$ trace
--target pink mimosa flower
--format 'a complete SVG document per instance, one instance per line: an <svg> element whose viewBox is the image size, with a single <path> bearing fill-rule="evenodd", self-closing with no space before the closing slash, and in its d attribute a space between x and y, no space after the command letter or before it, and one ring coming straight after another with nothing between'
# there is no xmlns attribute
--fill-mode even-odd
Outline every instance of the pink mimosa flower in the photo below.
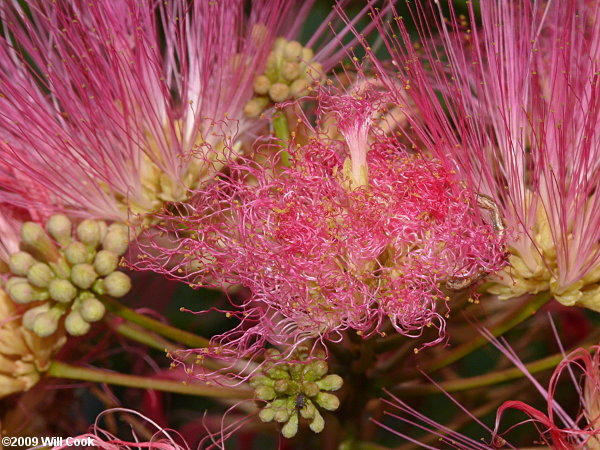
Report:
<svg viewBox="0 0 600 450"><path fill-rule="evenodd" d="M242 320L234 331L216 338L217 348L205 350L211 356L239 358L243 353L259 350L264 343L297 345L310 337L336 341L342 331L351 330L364 337L383 332L389 322L397 332L411 336L420 335L424 327L435 326L444 335L443 312L438 311L445 301L442 285L460 279L477 278L481 272L496 271L503 263L502 239L485 222L471 201L472 196L443 164L408 150L392 138L380 134L372 122L384 105L370 88L341 95L322 92L321 105L323 112L337 114L337 125L344 138L337 140L328 138L316 130L308 145L286 149L291 155L290 165L282 167L271 149L257 151L255 159L228 162L229 170L214 182L205 183L188 203L174 205L174 210L159 217L160 227L145 234L139 242L145 254L134 266L155 270L197 286L208 285L223 288L232 285L246 286L253 294L236 310L228 312Z"/></svg>
<svg viewBox="0 0 600 450"><path fill-rule="evenodd" d="M164 201L182 200L190 188L209 175L204 159L197 156L207 143L216 150L221 145L213 133L213 125L219 121L229 134L252 131L259 121L245 117L243 109L253 93L253 79L264 67L277 36L294 39L314 2L298 3L284 0L252 2L251 8L246 12L247 2L237 0L222 2L171 0L164 2L111 1L75 2L61 0L57 2L5 2L0 8L4 32L0 43L0 157L19 182L15 184L0 177L0 200L43 210L66 209L77 215L124 221L130 212L147 213L154 210ZM344 47L335 39L325 45L317 44L328 30L325 24L306 45L317 46L313 60L327 71L340 57ZM43 186L51 193L50 198L33 196L27 187L32 183Z"/></svg>
<svg viewBox="0 0 600 450"><path fill-rule="evenodd" d="M412 9L422 41L420 46L414 46L400 18L395 19L399 29L378 17L376 23L396 66L396 73L390 75L370 50L369 55L382 82L396 97L395 104L406 105L406 96L411 100L411 111L406 110L412 130L432 154L443 160L455 161L461 178L468 180L476 191L489 195L500 205L505 220L511 231L511 267L494 279L496 283L490 290L504 298L549 290L564 305L578 304L600 310L600 196L600 87L598 83L600 48L600 5L596 2L573 0L554 2L483 0L478 16L471 2L469 22L455 14L451 2L449 20L444 19L439 2L416 2Z"/></svg>

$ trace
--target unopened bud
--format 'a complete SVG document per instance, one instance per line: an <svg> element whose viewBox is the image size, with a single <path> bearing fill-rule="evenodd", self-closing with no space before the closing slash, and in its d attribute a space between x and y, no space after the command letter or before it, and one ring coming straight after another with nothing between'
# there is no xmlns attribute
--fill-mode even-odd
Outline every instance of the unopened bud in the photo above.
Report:
<svg viewBox="0 0 600 450"><path fill-rule="evenodd" d="M266 407L260 411L259 416L260 420L265 423L273 421L275 413L275 410L271 407L268 406Z"/></svg>
<svg viewBox="0 0 600 450"><path fill-rule="evenodd" d="M90 322L94 322L98 321L104 317L106 310L104 304L94 297L90 297L83 300L80 307L79 312L85 321Z"/></svg>
<svg viewBox="0 0 600 450"><path fill-rule="evenodd" d="M252 387L257 388L257 387L262 385L274 387L275 381L268 377L264 375L258 375L253 377L252 378L249 383Z"/></svg>
<svg viewBox="0 0 600 450"><path fill-rule="evenodd" d="M70 265L82 264L88 262L90 256L90 252L86 246L82 242L76 241L72 241L65 250L65 256Z"/></svg>
<svg viewBox="0 0 600 450"><path fill-rule="evenodd" d="M327 393L321 392L315 397L314 401L318 404L318 405L327 410L332 411L336 410L339 406L339 399L335 395Z"/></svg>
<svg viewBox="0 0 600 450"><path fill-rule="evenodd" d="M302 391L306 396L311 397L316 396L320 391L319 387L318 387L317 383L316 383L312 381L306 381L302 383Z"/></svg>
<svg viewBox="0 0 600 450"><path fill-rule="evenodd" d="M38 259L42 259L48 261L57 261L60 257L58 250L49 236L39 224L34 222L25 222L22 227L21 234L22 243L26 245L30 249L34 250Z"/></svg>
<svg viewBox="0 0 600 450"><path fill-rule="evenodd" d="M48 265L44 263L38 262L32 265L27 275L28 281L34 286L41 288L47 287L54 277L54 274Z"/></svg>
<svg viewBox="0 0 600 450"><path fill-rule="evenodd" d="M289 439L293 437L297 434L299 421L298 414L293 414L288 421L282 428L281 432L284 437Z"/></svg>
<svg viewBox="0 0 600 450"><path fill-rule="evenodd" d="M91 327L89 323L84 320L78 311L71 311L67 316L65 320L65 328L68 333L73 336L81 336L85 334L89 331Z"/></svg>
<svg viewBox="0 0 600 450"><path fill-rule="evenodd" d="M312 421L309 426L310 429L315 433L319 433L324 430L325 422L321 414L315 408L315 413L316 413Z"/></svg>
<svg viewBox="0 0 600 450"><path fill-rule="evenodd" d="M266 386L259 386L259 387L255 389L255 398L259 400L268 401L272 400L276 398L276 393L274 389L270 387Z"/></svg>
<svg viewBox="0 0 600 450"><path fill-rule="evenodd" d="M264 75L260 75L255 78L253 85L254 91L254 92L259 95L266 95L268 92L271 85L271 83L269 79Z"/></svg>
<svg viewBox="0 0 600 450"><path fill-rule="evenodd" d="M284 51L284 57L287 61L294 62L299 62L302 57L303 53L303 46L297 41L291 41L286 44Z"/></svg>
<svg viewBox="0 0 600 450"><path fill-rule="evenodd" d="M23 314L22 321L24 327L29 330L33 330L33 326L35 322L36 317L40 314L49 311L50 307L49 303L46 303L28 310Z"/></svg>
<svg viewBox="0 0 600 450"><path fill-rule="evenodd" d="M96 255L94 262L94 267L96 272L101 276L105 276L116 270L118 266L119 259L117 255L107 250L100 250Z"/></svg>
<svg viewBox="0 0 600 450"><path fill-rule="evenodd" d="M281 394L285 393L290 389L291 385L291 384L290 380L286 379L280 379L276 380L273 387L275 391L279 394Z"/></svg>
<svg viewBox="0 0 600 450"><path fill-rule="evenodd" d="M49 234L63 247L69 244L71 240L72 228L72 224L69 218L62 214L56 214L51 216L46 223L46 228Z"/></svg>
<svg viewBox="0 0 600 450"><path fill-rule="evenodd" d="M300 69L298 63L294 62L286 62L283 66L281 70L281 74L286 81L292 81L299 77L300 73Z"/></svg>
<svg viewBox="0 0 600 450"><path fill-rule="evenodd" d="M122 272L116 271L108 275L104 280L104 287L108 295L115 298L119 298L124 296L130 291L131 287L131 281L129 277Z"/></svg>
<svg viewBox="0 0 600 450"><path fill-rule="evenodd" d="M122 256L126 251L128 247L129 243L129 238L127 232L127 230L119 227L113 227L112 224L109 228L107 233L102 242L103 249L111 252L118 256Z"/></svg>
<svg viewBox="0 0 600 450"><path fill-rule="evenodd" d="M302 417L309 420L314 418L318 412L312 401L311 401L307 399L305 401L305 406L300 409L300 413Z"/></svg>
<svg viewBox="0 0 600 450"><path fill-rule="evenodd" d="M63 279L55 279L50 282L48 287L48 291L51 298L57 302L66 303L73 301L77 294L77 289L70 281Z"/></svg>
<svg viewBox="0 0 600 450"><path fill-rule="evenodd" d="M275 409L274 420L279 423L283 423L288 421L290 417L292 409L285 407L287 406L283 406Z"/></svg>
<svg viewBox="0 0 600 450"><path fill-rule="evenodd" d="M314 57L314 53L312 49L306 47L302 49L302 55L301 57L302 61L306 63L312 61L312 60Z"/></svg>
<svg viewBox="0 0 600 450"><path fill-rule="evenodd" d="M265 97L257 97L253 98L246 103L244 107L244 115L250 118L255 118L259 116L263 113L266 108L268 104L268 99Z"/></svg>
<svg viewBox="0 0 600 450"><path fill-rule="evenodd" d="M323 65L317 62L312 62L307 66L306 71L306 75L309 80L317 80L323 77Z"/></svg>
<svg viewBox="0 0 600 450"><path fill-rule="evenodd" d="M77 264L72 268L71 275L71 280L74 285L82 289L87 289L91 287L98 276L93 267L89 264Z"/></svg>
<svg viewBox="0 0 600 450"><path fill-rule="evenodd" d="M285 101L289 98L290 94L290 87L283 83L274 83L269 89L269 95L272 101L276 103Z"/></svg>
<svg viewBox="0 0 600 450"><path fill-rule="evenodd" d="M36 261L28 252L20 251L15 253L10 256L9 265L10 271L14 274L20 276L27 276L28 272L31 267Z"/></svg>
<svg viewBox="0 0 600 450"><path fill-rule="evenodd" d="M15 283L8 286L8 293L13 300L18 303L27 303L35 301L45 300L49 298L49 295L47 291L35 287L31 285L25 281L20 281L22 282Z"/></svg>
<svg viewBox="0 0 600 450"><path fill-rule="evenodd" d="M55 333L58 327L58 323L60 318L62 314L61 310L53 308L45 312L43 312L37 315L34 320L32 330L34 333L41 337L47 337Z"/></svg>
<svg viewBox="0 0 600 450"><path fill-rule="evenodd" d="M309 381L315 381L320 379L327 374L328 370L328 366L326 361L320 359L311 362L305 366L304 371L304 380Z"/></svg>
<svg viewBox="0 0 600 450"><path fill-rule="evenodd" d="M96 221L90 219L86 219L79 224L77 228L77 236L79 240L90 247L95 248L99 244L100 240L100 227Z"/></svg>
<svg viewBox="0 0 600 450"><path fill-rule="evenodd" d="M329 391L336 391L341 388L343 384L343 380L340 376L335 374L331 374L324 377L316 382L317 386L322 390Z"/></svg>
<svg viewBox="0 0 600 450"><path fill-rule="evenodd" d="M291 95L295 98L299 98L308 94L309 82L302 78L297 79L291 84L290 89Z"/></svg>

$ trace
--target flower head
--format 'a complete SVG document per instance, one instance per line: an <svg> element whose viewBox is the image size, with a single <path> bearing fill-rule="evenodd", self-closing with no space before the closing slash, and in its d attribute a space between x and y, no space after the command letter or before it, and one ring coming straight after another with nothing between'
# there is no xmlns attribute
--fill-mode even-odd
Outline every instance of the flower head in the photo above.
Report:
<svg viewBox="0 0 600 450"><path fill-rule="evenodd" d="M409 96L414 114L408 113L411 129L435 157L454 162L460 175L479 191L492 197L499 204L510 231L511 267L498 276L490 291L504 298L550 290L558 301L566 305L578 304L599 310L600 214L598 191L600 176L598 164L600 148L598 66L600 6L595 2L572 0L562 2L504 1L481 1L481 16L476 15L471 3L469 23L451 9L448 21L444 20L439 2L422 2L414 6L413 12L423 41L418 51L412 43L401 18L395 19L400 31L393 31L381 17L376 20L397 71L392 77L369 50L369 55L381 80L401 106ZM433 28L440 29L439 37L430 35ZM435 27L425 21L425 16L434 21Z"/></svg>

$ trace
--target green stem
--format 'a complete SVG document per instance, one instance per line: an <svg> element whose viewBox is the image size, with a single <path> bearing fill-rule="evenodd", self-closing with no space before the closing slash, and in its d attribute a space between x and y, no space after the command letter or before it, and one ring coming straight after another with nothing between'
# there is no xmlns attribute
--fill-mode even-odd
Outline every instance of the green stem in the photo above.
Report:
<svg viewBox="0 0 600 450"><path fill-rule="evenodd" d="M401 385L391 390L395 395L410 396L418 396L444 392L450 393L468 390L498 384L507 381L525 377L525 373L517 367L513 367L502 371L466 378L457 379L439 383L437 385ZM561 352L525 365L529 373L533 374L556 367L565 357ZM593 346L584 346L589 352L593 351Z"/></svg>
<svg viewBox="0 0 600 450"><path fill-rule="evenodd" d="M103 296L102 301L110 312L129 321L169 339L183 344L191 348L203 348L209 346L209 340L191 333L179 329L156 320L144 315L140 314L108 297Z"/></svg>
<svg viewBox="0 0 600 450"><path fill-rule="evenodd" d="M179 381L147 377L117 373L101 369L80 367L71 365L57 361L53 361L46 373L47 376L59 378L93 382L144 389L148 389L173 393L210 397L215 398L238 399L243 399L252 398L253 392L247 389L240 389L217 386L210 386L194 384L189 384Z"/></svg>
<svg viewBox="0 0 600 450"><path fill-rule="evenodd" d="M167 352L173 352L181 349L170 342L158 337L142 328L139 328L125 322L119 324L109 323L109 326L115 331L125 337L134 341L145 345L156 350Z"/></svg>
<svg viewBox="0 0 600 450"><path fill-rule="evenodd" d="M283 150L288 147L287 146L290 140L289 126L287 118L284 111L279 111L273 115L272 123L273 125L275 136L281 141L280 144ZM281 151L281 160L284 166L290 166L289 155L288 151Z"/></svg>
<svg viewBox="0 0 600 450"><path fill-rule="evenodd" d="M524 321L531 316L543 305L553 298L552 294L548 292L543 292L526 301L524 305L515 311L490 330L494 337L502 335ZM479 336L471 340L446 353L444 357L440 360L435 361L422 367L423 372L432 373L457 361L476 350L486 345L489 341L483 336Z"/></svg>

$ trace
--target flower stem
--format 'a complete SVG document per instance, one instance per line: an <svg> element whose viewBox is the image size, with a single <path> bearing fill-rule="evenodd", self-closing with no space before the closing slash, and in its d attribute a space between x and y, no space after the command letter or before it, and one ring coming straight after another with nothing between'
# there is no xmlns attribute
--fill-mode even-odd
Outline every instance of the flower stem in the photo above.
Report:
<svg viewBox="0 0 600 450"><path fill-rule="evenodd" d="M137 327L125 322L121 323L109 323L109 326L115 331L125 337L134 341L145 345L156 350L168 352L172 352L181 349L170 342L155 335L142 328Z"/></svg>
<svg viewBox="0 0 600 450"><path fill-rule="evenodd" d="M273 116L272 122L274 130L275 136L280 140L280 144L283 149L287 148L290 138L288 119L287 118L284 111L277 111ZM289 159L290 155L287 151L283 150L281 153L281 161L283 165L289 167L290 163Z"/></svg>
<svg viewBox="0 0 600 450"><path fill-rule="evenodd" d="M253 392L247 389L224 387L212 385L189 384L179 381L140 376L117 373L101 369L74 366L58 361L53 361L45 375L52 377L93 382L144 389L148 389L181 394L201 396L216 398L241 399L245 399L252 398Z"/></svg>
<svg viewBox="0 0 600 450"><path fill-rule="evenodd" d="M169 339L183 344L191 348L203 348L209 345L209 340L196 335L163 323L157 320L144 315L140 314L108 297L103 296L102 301L110 312L129 321Z"/></svg>
<svg viewBox="0 0 600 450"><path fill-rule="evenodd" d="M500 336L524 321L531 316L543 305L553 298L552 294L548 292L543 292L525 302L523 306L519 308L490 330L494 337ZM434 361L420 369L428 373L434 372L457 361L483 346L489 342L484 336L479 336L471 340L446 353L444 357L440 360Z"/></svg>

